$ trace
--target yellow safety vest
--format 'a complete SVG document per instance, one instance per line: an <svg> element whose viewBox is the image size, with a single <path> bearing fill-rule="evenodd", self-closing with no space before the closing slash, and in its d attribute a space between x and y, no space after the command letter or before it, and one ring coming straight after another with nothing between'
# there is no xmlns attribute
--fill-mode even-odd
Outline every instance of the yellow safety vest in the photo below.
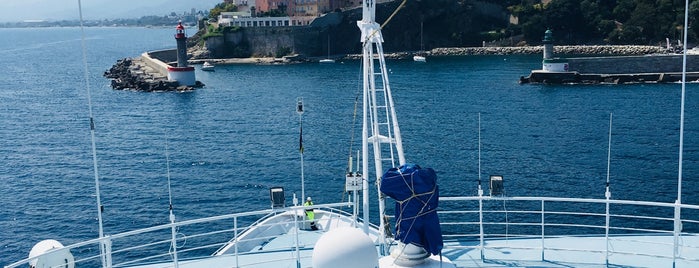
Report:
<svg viewBox="0 0 699 268"><path fill-rule="evenodd" d="M314 214L313 209L307 209L305 213L306 213L306 217L309 218L307 219L313 221L314 219ZM312 206L313 204L312 202L308 201L304 203L304 206Z"/></svg>

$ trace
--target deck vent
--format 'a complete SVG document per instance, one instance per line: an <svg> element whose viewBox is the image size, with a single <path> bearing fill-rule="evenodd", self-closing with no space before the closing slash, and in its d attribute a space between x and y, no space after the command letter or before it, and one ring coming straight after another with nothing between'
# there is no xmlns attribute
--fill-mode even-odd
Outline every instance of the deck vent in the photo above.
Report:
<svg viewBox="0 0 699 268"><path fill-rule="evenodd" d="M493 196L503 196L504 194L504 189L503 176L499 175L490 175L490 195Z"/></svg>
<svg viewBox="0 0 699 268"><path fill-rule="evenodd" d="M282 187L271 187L270 190L270 195L272 208L281 208L285 207L285 203L284 188Z"/></svg>

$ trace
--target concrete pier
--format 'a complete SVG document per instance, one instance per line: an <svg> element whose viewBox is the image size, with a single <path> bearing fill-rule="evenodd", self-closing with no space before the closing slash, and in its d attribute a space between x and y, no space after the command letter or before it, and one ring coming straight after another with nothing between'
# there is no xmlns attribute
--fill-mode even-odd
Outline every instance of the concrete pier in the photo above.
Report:
<svg viewBox="0 0 699 268"><path fill-rule="evenodd" d="M527 77L521 77L519 82L524 84L529 83L558 84L616 84L639 83L671 83L681 81L682 77L682 72L646 73L631 73L609 74L590 74L575 72L548 72L535 70ZM686 77L687 81L699 81L699 72L687 72Z"/></svg>
<svg viewBox="0 0 699 268"><path fill-rule="evenodd" d="M547 29L543 42L545 44L542 63L542 69L532 71L528 77L521 76L519 80L520 83L577 84L588 84L609 83L613 84L634 83L660 83L681 81L683 68L683 55L663 53L629 56L619 56L560 58L554 58L553 33ZM686 75L687 81L697 81L699 77L699 55L687 55Z"/></svg>
<svg viewBox="0 0 699 268"><path fill-rule="evenodd" d="M626 56L594 57L567 58L569 66L568 72L549 72L542 70L533 70L528 77L520 77L520 83L553 83L587 84L610 83L614 84L633 83L658 83L677 82L681 80L682 64L682 55L670 54L661 54L660 55ZM687 81L699 81L699 55L687 55Z"/></svg>
<svg viewBox="0 0 699 268"><path fill-rule="evenodd" d="M130 90L151 92L166 91L190 91L203 86L198 80L196 86L187 86L181 85L176 81L168 80L167 73L163 73L161 68L149 58L141 56L136 58L127 58L120 60L112 67L104 73L104 76L111 79L111 85L114 90Z"/></svg>
<svg viewBox="0 0 699 268"><path fill-rule="evenodd" d="M143 53L140 57L132 58L127 58L120 60L112 67L104 73L104 76L111 79L111 85L114 90L130 90L151 92L156 91L189 91L204 86L202 82L197 81L193 86L181 85L176 81L168 80L168 65L166 62L171 60L176 53L176 50L162 50Z"/></svg>

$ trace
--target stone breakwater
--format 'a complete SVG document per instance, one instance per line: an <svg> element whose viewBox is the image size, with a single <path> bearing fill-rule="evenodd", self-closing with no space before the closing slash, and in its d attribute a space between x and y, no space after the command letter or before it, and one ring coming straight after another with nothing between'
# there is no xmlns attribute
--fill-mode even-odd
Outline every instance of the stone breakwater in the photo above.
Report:
<svg viewBox="0 0 699 268"><path fill-rule="evenodd" d="M182 86L176 81L172 81L168 80L167 76L149 66L144 61L140 56L136 58L125 58L117 61L117 63L104 73L104 76L110 79L112 88L116 90L130 90L150 92L165 91L190 91L203 86L198 80L196 86Z"/></svg>
<svg viewBox="0 0 699 268"><path fill-rule="evenodd" d="M599 45L593 46L554 46L554 53L558 55L643 55L650 54L667 53L667 49L656 46L621 46ZM473 55L501 55L524 54L539 54L543 53L543 46L529 46L525 47L477 47L455 48L435 48L428 53L434 56L450 56Z"/></svg>
<svg viewBox="0 0 699 268"><path fill-rule="evenodd" d="M592 46L554 46L554 53L558 55L616 55L620 56L635 55L660 54L668 53L667 49L657 46L645 46L633 45L623 46L601 45L594 45ZM445 48L437 48L424 52L428 56L458 56L481 55L518 55L539 54L543 54L543 46L527 46L523 47L467 47ZM394 53L388 53L384 56L389 59L407 59L412 57L417 52L396 52ZM361 59L361 54L353 54L343 57L346 59Z"/></svg>

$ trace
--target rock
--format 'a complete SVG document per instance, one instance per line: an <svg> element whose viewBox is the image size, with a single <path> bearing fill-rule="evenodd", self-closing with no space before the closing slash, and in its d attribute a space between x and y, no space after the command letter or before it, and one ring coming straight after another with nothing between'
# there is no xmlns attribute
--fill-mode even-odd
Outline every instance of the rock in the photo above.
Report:
<svg viewBox="0 0 699 268"><path fill-rule="evenodd" d="M105 71L104 76L111 79L111 87L116 90L131 90L148 92L177 91L190 91L204 86L204 84L197 80L195 86L180 86L178 82L174 81L169 81L159 73L143 63L140 58L132 59L126 58L117 61L109 70Z"/></svg>

